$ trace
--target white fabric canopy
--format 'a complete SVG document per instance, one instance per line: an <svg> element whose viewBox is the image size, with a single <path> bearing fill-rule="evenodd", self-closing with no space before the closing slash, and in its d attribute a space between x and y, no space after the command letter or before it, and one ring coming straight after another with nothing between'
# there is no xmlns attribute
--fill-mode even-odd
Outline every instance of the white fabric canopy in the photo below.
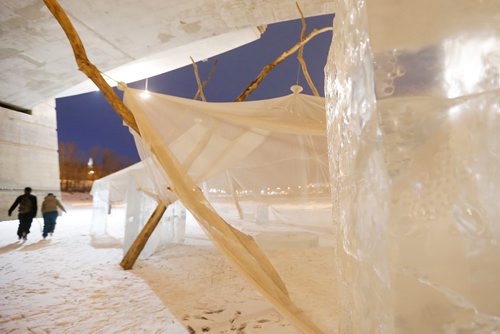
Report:
<svg viewBox="0 0 500 334"><path fill-rule="evenodd" d="M146 98L141 96L142 91L126 88L124 101L133 113L142 135L136 137L137 146L158 194L167 205L172 202L171 189L200 224L215 244L240 272L285 316L303 332L316 333L324 332L299 307L294 304L282 279L267 257L251 236L228 224L213 208L232 202L241 219L245 219L246 204L268 207L279 204L294 204L302 207L319 199L329 199L329 191L325 115L323 98L294 93L287 96L261 101L230 103L208 103L159 94L152 94ZM325 216L312 224L327 230L331 229L330 207L326 205ZM295 215L287 217L273 210L284 224ZM208 201L201 190L202 185L210 196Z"/></svg>

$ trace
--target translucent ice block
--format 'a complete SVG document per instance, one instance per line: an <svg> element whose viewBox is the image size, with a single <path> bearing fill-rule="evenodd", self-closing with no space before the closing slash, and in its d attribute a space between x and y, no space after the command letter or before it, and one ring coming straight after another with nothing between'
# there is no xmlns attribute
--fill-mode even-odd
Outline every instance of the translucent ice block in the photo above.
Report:
<svg viewBox="0 0 500 334"><path fill-rule="evenodd" d="M330 163L338 242L337 248L340 304L339 333L494 333L500 330L500 1L448 1L340 0L334 23L334 38L327 68L326 90Z"/></svg>

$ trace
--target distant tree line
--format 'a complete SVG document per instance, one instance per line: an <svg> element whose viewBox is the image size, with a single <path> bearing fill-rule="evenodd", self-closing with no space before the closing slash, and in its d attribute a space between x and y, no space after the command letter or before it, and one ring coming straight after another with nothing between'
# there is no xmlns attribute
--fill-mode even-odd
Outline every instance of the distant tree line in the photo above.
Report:
<svg viewBox="0 0 500 334"><path fill-rule="evenodd" d="M98 147L94 147L87 152L79 149L72 141L68 143L59 143L59 150L60 180L61 191L70 192L86 192L90 191L93 181L100 178L122 169L132 164L132 160L126 157L122 156L107 148ZM89 158L92 158L92 164L89 164Z"/></svg>

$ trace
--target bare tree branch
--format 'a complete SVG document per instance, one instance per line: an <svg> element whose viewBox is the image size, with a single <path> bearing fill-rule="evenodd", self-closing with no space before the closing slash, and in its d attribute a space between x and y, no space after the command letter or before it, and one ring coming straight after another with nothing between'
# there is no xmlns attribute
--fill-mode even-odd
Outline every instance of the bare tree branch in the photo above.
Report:
<svg viewBox="0 0 500 334"><path fill-rule="evenodd" d="M333 27L326 27L321 29L315 29L301 41L288 50L284 52L270 64L266 65L254 81L237 97L235 101L238 102L244 101L259 85L269 72L292 54L316 36L322 33L333 30Z"/></svg>
<svg viewBox="0 0 500 334"><path fill-rule="evenodd" d="M198 99L199 96L203 88L205 88L207 84L214 74L215 72L215 70L218 64L218 60L216 59L215 59L206 80L204 80L201 86L201 88L199 87L193 99L195 100Z"/></svg>
<svg viewBox="0 0 500 334"><path fill-rule="evenodd" d="M196 79L198 87L198 91L200 94L202 100L206 102L206 100L205 96L203 92L203 87L200 79L197 65L194 61L192 57L190 57L190 58L192 62ZM196 97L195 98L196 100Z"/></svg>
<svg viewBox="0 0 500 334"><path fill-rule="evenodd" d="M311 77L308 71L306 63L303 57L304 46L301 46L299 50L297 58L300 64L305 77L308 84L310 88L315 96L319 96L318 90L317 90ZM303 41L306 30L306 24L304 16L302 11L298 3L299 2L296 2L296 6L301 16L302 27L301 32L301 41Z"/></svg>

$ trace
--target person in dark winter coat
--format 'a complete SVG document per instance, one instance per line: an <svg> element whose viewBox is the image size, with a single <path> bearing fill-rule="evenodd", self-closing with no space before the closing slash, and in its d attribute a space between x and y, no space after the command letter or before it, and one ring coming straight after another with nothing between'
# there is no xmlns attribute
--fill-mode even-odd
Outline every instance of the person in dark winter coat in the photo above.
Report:
<svg viewBox="0 0 500 334"><path fill-rule="evenodd" d="M48 235L52 236L55 228L56 222L58 215L58 208L65 212L66 212L64 207L56 197L54 194L50 193L43 200L41 210L43 215L44 221L43 236L44 240Z"/></svg>
<svg viewBox="0 0 500 334"><path fill-rule="evenodd" d="M17 233L19 240L27 240L27 236L30 232L31 225L34 217L36 217L37 211L37 197L31 194L32 189L29 187L24 188L24 194L17 197L15 201L9 209L8 212L9 217L19 204L18 218L19 220L19 225Z"/></svg>

